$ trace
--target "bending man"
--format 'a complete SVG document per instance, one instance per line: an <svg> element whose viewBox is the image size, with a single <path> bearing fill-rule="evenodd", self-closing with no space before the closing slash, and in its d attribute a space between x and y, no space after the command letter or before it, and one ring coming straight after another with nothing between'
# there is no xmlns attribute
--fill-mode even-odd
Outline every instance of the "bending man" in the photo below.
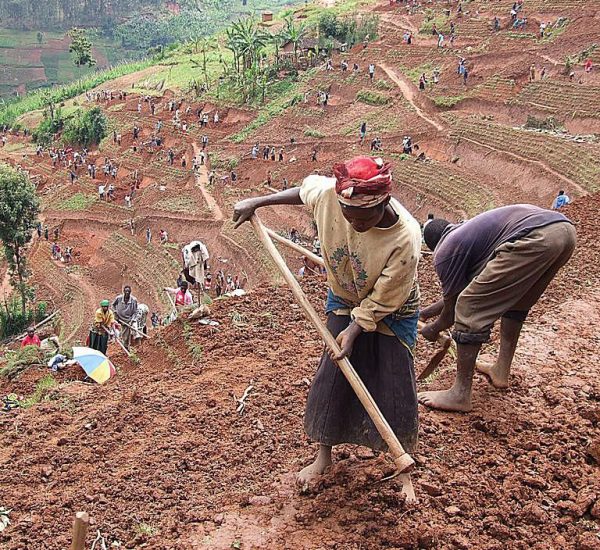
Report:
<svg viewBox="0 0 600 550"><path fill-rule="evenodd" d="M562 214L530 205L521 204L499 208L483 213L464 223L455 226L443 219L434 219L424 228L424 239L428 247L434 251L433 263L442 286L443 299L424 309L420 314L423 321L439 315L437 319L424 327L421 334L429 340L435 341L441 331L454 326L453 336L457 344L457 375L454 385L448 390L419 393L419 401L429 407L446 410L468 412L472 409L471 398L472 381L478 354L483 343L488 342L493 324L501 317L499 356L494 365L477 365L478 370L487 375L495 387L507 388L510 370L522 326L530 309L535 304L558 271L571 258L576 242L576 232L570 221Z"/></svg>
<svg viewBox="0 0 600 550"><path fill-rule="evenodd" d="M341 355L331 358L329 353L324 353L309 393L304 423L308 437L320 443L317 459L299 473L298 480L303 486L324 472L332 464L331 453L333 445L348 443L367 446L375 450L386 450L386 445L334 360L348 356L354 367L407 452L414 450L417 442L418 422L416 388L412 354L416 336L419 294L416 279L416 270L420 249L420 226L397 200L391 197L392 179L389 165L380 159L359 157L334 167L335 178L313 175L306 178L301 186L267 196L248 199L237 204L234 211L236 227L250 218L257 208L270 205L306 205L311 209L316 222L329 288L326 306L327 326L341 347ZM405 474L402 478L404 492L410 498L414 498L410 477Z"/></svg>

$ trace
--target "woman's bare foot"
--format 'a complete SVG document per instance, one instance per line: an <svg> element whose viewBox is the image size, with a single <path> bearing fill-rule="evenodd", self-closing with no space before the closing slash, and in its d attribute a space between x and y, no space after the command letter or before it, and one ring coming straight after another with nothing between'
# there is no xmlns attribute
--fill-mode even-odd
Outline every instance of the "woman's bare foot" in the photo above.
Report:
<svg viewBox="0 0 600 550"><path fill-rule="evenodd" d="M304 493L322 474L324 474L328 467L332 465L331 454L331 447L320 445L318 456L315 461L301 470L297 476L296 483Z"/></svg>
<svg viewBox="0 0 600 550"><path fill-rule="evenodd" d="M410 475L411 474L400 474L398 477L402 484L402 491L406 496L406 503L416 503L417 499L415 495L414 489Z"/></svg>
<svg viewBox="0 0 600 550"><path fill-rule="evenodd" d="M430 391L418 393L418 401L422 404L431 408L449 411L466 412L470 412L472 408L470 393L469 394L458 391L454 387L448 390L438 391Z"/></svg>
<svg viewBox="0 0 600 550"><path fill-rule="evenodd" d="M501 369L495 364L483 362L477 362L476 367L477 371L485 375L493 386L500 389L505 389L509 387L509 371L506 369Z"/></svg>

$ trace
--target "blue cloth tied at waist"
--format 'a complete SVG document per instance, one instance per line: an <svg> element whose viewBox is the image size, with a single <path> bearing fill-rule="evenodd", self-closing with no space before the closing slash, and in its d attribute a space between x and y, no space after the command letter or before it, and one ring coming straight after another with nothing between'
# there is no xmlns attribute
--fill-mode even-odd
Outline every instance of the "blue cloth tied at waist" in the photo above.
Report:
<svg viewBox="0 0 600 550"><path fill-rule="evenodd" d="M412 352L416 344L417 334L417 327L419 316L418 309L415 313L405 316L394 312L381 319L386 325L403 344ZM354 306L336 295L329 288L325 308L326 314L342 309L352 309Z"/></svg>

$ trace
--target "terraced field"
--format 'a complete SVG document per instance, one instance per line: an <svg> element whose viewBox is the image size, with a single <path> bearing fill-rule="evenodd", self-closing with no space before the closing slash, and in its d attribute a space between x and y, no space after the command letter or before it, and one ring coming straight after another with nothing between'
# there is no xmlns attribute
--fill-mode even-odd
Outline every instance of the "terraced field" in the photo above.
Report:
<svg viewBox="0 0 600 550"><path fill-rule="evenodd" d="M439 200L450 211L462 213L463 217L469 217L495 206L495 200L489 188L478 181L476 177L470 176L455 166L431 160L423 162L410 159L408 160L394 161L394 180L399 187L400 193L406 193L405 187L423 200L422 194Z"/></svg>
<svg viewBox="0 0 600 550"><path fill-rule="evenodd" d="M170 305L162 289L166 287L173 287L181 268L168 251L161 247L153 244L142 246L133 240L116 231L104 242L100 250L103 256L109 258L118 265L123 266L126 270L128 278L152 297L156 303L163 303L168 310Z"/></svg>
<svg viewBox="0 0 600 550"><path fill-rule="evenodd" d="M458 118L447 115L446 119L450 122L453 136L458 137L463 137L498 150L505 151L534 161L543 163L556 172L565 176L590 193L600 189L600 165L597 160L600 156L600 145L588 143L576 143L566 137L560 137L546 133L525 130L501 125L474 117L466 118Z"/></svg>
<svg viewBox="0 0 600 550"><path fill-rule="evenodd" d="M545 80L540 82L534 82L527 84L516 97L508 102L511 104L520 105L547 112L548 114L575 117L583 117L600 118L600 86L583 86L579 84L560 81Z"/></svg>

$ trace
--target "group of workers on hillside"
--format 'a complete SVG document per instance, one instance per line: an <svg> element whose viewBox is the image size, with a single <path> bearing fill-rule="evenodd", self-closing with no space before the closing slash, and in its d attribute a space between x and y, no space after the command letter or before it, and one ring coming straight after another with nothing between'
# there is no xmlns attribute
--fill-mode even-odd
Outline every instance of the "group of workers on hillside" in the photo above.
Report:
<svg viewBox="0 0 600 550"><path fill-rule="evenodd" d="M299 473L298 480L305 484L322 474L332 463L332 447L346 443L366 446L374 450L387 450L387 445L335 362L347 357L406 451L414 453L418 438L418 404L443 411L468 412L472 410L472 382L476 370L485 375L496 388L506 388L522 328L530 312L559 270L568 262L576 247L576 232L572 222L559 211L571 202L562 189L549 210L528 204L518 204L492 209L459 224L431 216L423 228L392 194L392 165L378 157L360 156L333 166L331 176L314 174L305 178L300 186L263 196L244 199L235 205L233 217L236 228L250 219L259 207L285 205L306 205L314 217L328 288L325 306L327 325L340 349L325 349L308 394L304 424L308 438L319 443L317 458ZM110 338L117 338L128 350L132 339L145 332L148 308L137 302L128 285L113 301L102 300L89 335L89 346L106 354ZM445 390L417 392L414 364L414 354L418 333L433 343L450 328L457 347L457 372L453 385ZM193 242L184 251L184 274L177 287L164 289L172 298L175 311L194 305L190 285L196 284L200 295L205 289L208 253L201 242ZM433 253L433 266L441 286L441 297L434 303L421 309L417 269L423 242ZM478 363L481 347L490 341L492 330L500 320L499 350L494 364ZM409 498L415 498L409 474L402 474L403 489ZM458 72L467 83L468 71L465 61L459 61ZM263 147L262 158L275 160L275 150ZM27 334L26 340L37 346L35 333ZM252 158L256 159L261 151L257 143L252 150ZM361 144L366 136L366 122L360 128ZM419 320L426 324L418 330ZM283 162L283 148L278 159Z"/></svg>
<svg viewBox="0 0 600 550"><path fill-rule="evenodd" d="M100 351L106 355L110 338L120 341L124 349L129 350L131 342L141 340L147 333L147 318L149 311L147 304L138 304L138 300L132 295L130 285L125 285L122 293L117 296L112 303L106 299L101 301L100 306L95 312L94 321L89 333L88 342L89 347Z"/></svg>
<svg viewBox="0 0 600 550"><path fill-rule="evenodd" d="M567 262L575 249L576 237L574 225L558 210L569 201L561 191L552 211L525 203L493 209L457 225L431 215L423 230L409 212L392 196L392 166L380 158L362 156L333 166L333 178L315 174L305 178L301 186L265 196L250 198L236 204L233 218L237 226L248 220L260 206L305 204L312 212L316 225L329 288L326 304L327 324L341 351L325 350L309 392L304 423L309 439L320 443L317 459L299 473L298 481L304 485L324 472L332 462L332 447L346 442L378 450L388 448L375 426L335 362L347 356L407 452L415 451L418 431L417 403L440 410L469 412L472 408L472 381L476 368L498 388L508 387L510 369L521 330L530 310L561 267ZM417 393L413 359L419 320L428 322L419 332L434 343L442 332L454 327L452 335L457 345L457 378L450 389ZM420 310L417 265L421 254L422 238L433 253L433 266L441 282L442 299ZM481 346L489 341L495 321L500 320L500 350L493 365L477 364ZM409 475L401 477L406 495L414 496Z"/></svg>

